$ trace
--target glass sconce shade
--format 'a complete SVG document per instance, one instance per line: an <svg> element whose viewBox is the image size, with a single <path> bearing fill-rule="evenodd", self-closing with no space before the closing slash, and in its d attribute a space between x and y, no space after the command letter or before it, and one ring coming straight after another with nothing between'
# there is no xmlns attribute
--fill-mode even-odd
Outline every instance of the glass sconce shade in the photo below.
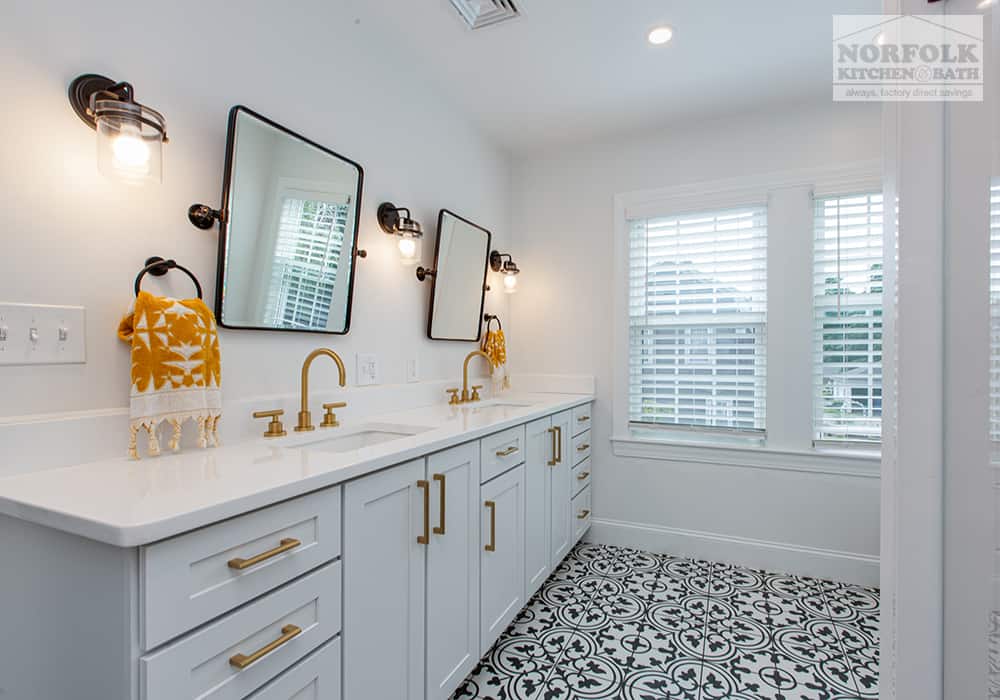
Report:
<svg viewBox="0 0 1000 700"><path fill-rule="evenodd" d="M517 265L510 254L501 253L495 250L490 253L489 262L491 269L496 272L502 272L504 276L503 281L505 293L511 294L517 292L517 276L520 271Z"/></svg>
<svg viewBox="0 0 1000 700"><path fill-rule="evenodd" d="M69 84L68 95L70 104L80 119L97 132L97 155L99 171L109 178L132 184L162 181L162 144L167 142L165 118L162 114L135 101L132 84L125 82L117 82L99 74L82 74Z"/></svg>
<svg viewBox="0 0 1000 700"><path fill-rule="evenodd" d="M147 182L162 182L162 147L165 131L165 121L159 113L135 103L115 100L92 99L93 109L96 120L98 169L104 176L129 184L141 184Z"/></svg>
<svg viewBox="0 0 1000 700"><path fill-rule="evenodd" d="M380 226L385 233L398 237L397 244L402 265L409 266L416 264L420 257L422 230L421 224L413 219L409 209L405 207L397 207L389 202L384 202L378 207L377 216Z"/></svg>
<svg viewBox="0 0 1000 700"><path fill-rule="evenodd" d="M517 289L517 273L505 273L503 278L504 292L508 294L516 293Z"/></svg>
<svg viewBox="0 0 1000 700"><path fill-rule="evenodd" d="M403 265L410 266L416 264L420 257L421 239L407 234L401 234L397 243L400 256L400 260Z"/></svg>

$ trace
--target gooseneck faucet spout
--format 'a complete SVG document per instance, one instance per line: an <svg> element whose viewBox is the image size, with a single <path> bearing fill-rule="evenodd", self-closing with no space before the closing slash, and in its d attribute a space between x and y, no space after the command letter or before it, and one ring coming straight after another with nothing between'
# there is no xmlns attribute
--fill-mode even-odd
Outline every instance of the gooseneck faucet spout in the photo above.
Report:
<svg viewBox="0 0 1000 700"><path fill-rule="evenodd" d="M309 372L312 362L321 355L329 356L336 364L339 372L339 385L342 387L346 386L346 372L344 363L336 352L327 348L318 348L307 356L303 364L301 374L301 404L298 416L298 424L294 430L298 432L312 431L316 427L312 424L308 398L309 386Z"/></svg>
<svg viewBox="0 0 1000 700"><path fill-rule="evenodd" d="M462 403L479 400L478 389L483 387L473 387L472 395L470 397L468 376L469 366L472 359L477 356L483 357L487 362L488 366L492 369L492 363L488 355L484 351L476 350L471 352L466 356L463 367L463 388L461 398Z"/></svg>

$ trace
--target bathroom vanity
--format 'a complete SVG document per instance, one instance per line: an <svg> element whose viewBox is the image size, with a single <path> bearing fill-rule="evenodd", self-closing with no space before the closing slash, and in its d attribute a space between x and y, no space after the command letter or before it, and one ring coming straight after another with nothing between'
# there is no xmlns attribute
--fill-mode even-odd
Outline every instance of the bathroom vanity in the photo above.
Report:
<svg viewBox="0 0 1000 700"><path fill-rule="evenodd" d="M0 646L0 697L27 700L70 698L101 700L291 700L440 700L448 698L590 525L591 395L537 394L458 405L438 405L389 414L338 428L140 461L110 460L4 478L0 497L0 595L18 605L5 608Z"/></svg>

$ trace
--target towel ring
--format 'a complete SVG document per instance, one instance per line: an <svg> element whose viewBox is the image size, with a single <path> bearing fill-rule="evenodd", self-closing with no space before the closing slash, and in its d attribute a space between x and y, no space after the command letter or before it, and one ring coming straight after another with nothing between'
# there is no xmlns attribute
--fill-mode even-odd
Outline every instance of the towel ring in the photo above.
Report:
<svg viewBox="0 0 1000 700"><path fill-rule="evenodd" d="M157 276L162 276L172 269L176 269L182 271L191 279L195 286L199 300L203 298L202 288L196 276L188 269L182 266L172 259L164 259L158 256L149 257L145 262L145 266L139 273L135 280L134 289L136 297L139 295L141 280L147 273Z"/></svg>
<svg viewBox="0 0 1000 700"><path fill-rule="evenodd" d="M484 319L487 324L487 333L490 329L490 327L493 320L496 320L499 330L502 330L502 323L498 315L489 314L485 314Z"/></svg>

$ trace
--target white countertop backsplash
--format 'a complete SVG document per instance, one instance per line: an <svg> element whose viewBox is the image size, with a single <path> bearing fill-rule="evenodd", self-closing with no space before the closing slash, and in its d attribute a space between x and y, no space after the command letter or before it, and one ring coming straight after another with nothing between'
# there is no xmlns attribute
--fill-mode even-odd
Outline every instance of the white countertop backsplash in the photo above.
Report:
<svg viewBox="0 0 1000 700"><path fill-rule="evenodd" d="M297 394L224 403L220 448L200 449L190 445L195 431L188 424L183 451L134 461L124 457L127 441L127 411L116 410L8 419L0 422L0 512L117 546L142 545L465 442L592 400L594 388L592 377L533 375L514 379L515 390L502 393L494 402L519 402L531 405L487 408L491 402L454 407L448 405L444 389L457 384L453 381L420 382L402 385L348 388L314 393L310 398L314 424L322 420L321 402L347 400L348 407L336 411L342 426L301 434L293 433L299 403ZM368 447L340 453L297 447L304 443L331 439L372 424L429 428L424 432ZM252 420L251 411L283 408L287 438L263 439L266 420ZM531 393L517 390L530 387Z"/></svg>

